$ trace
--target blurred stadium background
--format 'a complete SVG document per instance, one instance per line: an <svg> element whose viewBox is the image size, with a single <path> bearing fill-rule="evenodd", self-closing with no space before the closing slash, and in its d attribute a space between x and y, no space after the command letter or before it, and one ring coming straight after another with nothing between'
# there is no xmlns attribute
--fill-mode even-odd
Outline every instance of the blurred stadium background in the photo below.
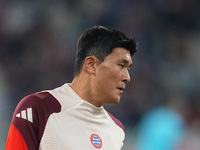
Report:
<svg viewBox="0 0 200 150"><path fill-rule="evenodd" d="M136 38L139 44L139 50L133 57L133 66L131 72L132 80L123 96L119 105L105 107L124 123L127 136L123 150L200 150L200 144L200 67L200 0L194 0L98 0L42 0L44 1L36 0L32 1L0 0L0 122L0 149L4 149L5 144L10 123L13 112L18 102L26 95L42 90L54 88L72 80L74 68L74 60L76 48L76 43L79 36L84 30L94 25L103 25L112 27L121 30L131 37Z"/></svg>

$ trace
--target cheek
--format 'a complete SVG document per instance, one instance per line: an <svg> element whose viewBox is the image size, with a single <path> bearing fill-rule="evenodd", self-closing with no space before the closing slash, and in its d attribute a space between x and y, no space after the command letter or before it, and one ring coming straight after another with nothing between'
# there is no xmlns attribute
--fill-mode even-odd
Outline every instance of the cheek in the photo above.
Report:
<svg viewBox="0 0 200 150"><path fill-rule="evenodd" d="M112 72L108 73L107 73L103 75L102 74L103 78L107 84L110 84L107 86L111 85L116 84L116 82L120 80L120 76L119 73L115 72L110 73Z"/></svg>
<svg viewBox="0 0 200 150"><path fill-rule="evenodd" d="M98 70L97 69L97 74L96 74L99 79L99 81L98 81L100 84L104 82L111 84L113 83L111 82L114 82L118 80L120 80L121 77L120 70L118 67L111 65L113 66L105 66L101 68Z"/></svg>

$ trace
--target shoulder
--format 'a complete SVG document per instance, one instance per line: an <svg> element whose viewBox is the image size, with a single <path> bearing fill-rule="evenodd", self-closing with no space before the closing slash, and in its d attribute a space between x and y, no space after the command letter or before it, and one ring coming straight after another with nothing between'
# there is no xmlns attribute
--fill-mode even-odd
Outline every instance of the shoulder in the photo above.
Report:
<svg viewBox="0 0 200 150"><path fill-rule="evenodd" d="M28 120L30 116L30 122L34 123L39 123L38 120L45 120L45 122L52 113L60 112L61 108L61 106L57 99L54 97L48 92L39 92L37 93L31 94L25 97L20 101L15 110L12 120L13 122L17 123L20 117L21 118L27 120Z"/></svg>
<svg viewBox="0 0 200 150"><path fill-rule="evenodd" d="M17 107L17 109L24 109L28 108L37 109L44 109L45 107L45 110L52 110L56 112L58 112L59 111L61 106L60 105L60 104L56 98L52 96L49 92L40 92L32 94L31 94L23 98L19 103Z"/></svg>
<svg viewBox="0 0 200 150"><path fill-rule="evenodd" d="M115 123L116 124L125 132L125 130L124 126L120 120L119 120L106 110L106 111L111 118Z"/></svg>
<svg viewBox="0 0 200 150"><path fill-rule="evenodd" d="M34 148L38 149L38 143L41 139L48 119L51 114L60 112L61 108L61 106L57 99L52 96L49 92L39 92L27 96L22 99L17 106L13 115L12 121L11 124L15 126L15 127L19 132L21 136L25 139L26 143L28 146L28 148Z"/></svg>

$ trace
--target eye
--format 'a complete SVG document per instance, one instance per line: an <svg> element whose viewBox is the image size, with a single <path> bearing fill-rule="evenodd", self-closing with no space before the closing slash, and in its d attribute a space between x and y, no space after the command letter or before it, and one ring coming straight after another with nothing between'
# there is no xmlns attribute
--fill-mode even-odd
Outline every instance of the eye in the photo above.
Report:
<svg viewBox="0 0 200 150"><path fill-rule="evenodd" d="M124 68L124 64L120 64L118 65L122 68Z"/></svg>

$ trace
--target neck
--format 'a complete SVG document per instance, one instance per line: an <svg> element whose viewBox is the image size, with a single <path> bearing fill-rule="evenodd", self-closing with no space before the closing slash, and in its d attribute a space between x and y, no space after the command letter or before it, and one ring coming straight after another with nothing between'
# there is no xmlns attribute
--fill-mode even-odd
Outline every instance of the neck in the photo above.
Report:
<svg viewBox="0 0 200 150"><path fill-rule="evenodd" d="M97 102L99 101L97 101L95 96L92 95L94 95L92 91L93 91L93 89L91 85L91 81L89 76L85 77L82 77L81 73L80 75L79 75L75 77L70 85L73 90L84 100L89 102L90 103L96 106L96 107L100 107L102 105Z"/></svg>

